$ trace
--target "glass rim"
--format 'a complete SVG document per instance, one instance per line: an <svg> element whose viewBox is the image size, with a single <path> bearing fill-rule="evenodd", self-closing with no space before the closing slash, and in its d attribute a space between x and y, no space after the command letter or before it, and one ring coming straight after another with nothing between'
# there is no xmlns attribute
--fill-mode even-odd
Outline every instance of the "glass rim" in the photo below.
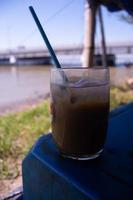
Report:
<svg viewBox="0 0 133 200"><path fill-rule="evenodd" d="M109 70L109 67L73 67L71 68L67 67L59 68L53 67L50 69L54 71L55 69L55 71L58 70L56 71L60 70L58 71L65 70L105 70L103 69L108 70Z"/></svg>
<svg viewBox="0 0 133 200"><path fill-rule="evenodd" d="M84 71L86 73L88 70L88 76L89 74L89 72L95 75L95 73L98 74L98 73L102 73L102 78L100 79L97 78L95 83L94 83L88 79L88 81L87 85L84 85L84 84L81 86L76 86L72 85L69 81L62 82L61 84L65 85L66 87L79 88L95 87L99 86L110 85L110 79L109 68L105 67L91 68L83 68L85 67L77 68L57 68L53 67L55 68L51 68L51 83L55 84L58 79L52 79L52 76L53 78L55 73L55 75L59 73L60 74L59 79L63 80L62 79L62 77L60 73L63 72L65 75L65 72L67 77L67 71L69 74L69 72L73 74L74 74L74 71L76 76L77 73L81 75L78 81L79 81L83 78L85 77L84 75ZM89 78L89 76L87 77Z"/></svg>

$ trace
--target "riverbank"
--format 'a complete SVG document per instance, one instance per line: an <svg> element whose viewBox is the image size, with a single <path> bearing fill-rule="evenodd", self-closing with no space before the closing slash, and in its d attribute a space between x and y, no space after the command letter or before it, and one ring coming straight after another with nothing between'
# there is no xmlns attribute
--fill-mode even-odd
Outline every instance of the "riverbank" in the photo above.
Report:
<svg viewBox="0 0 133 200"><path fill-rule="evenodd" d="M48 133L51 129L50 122L49 98L48 93L46 96L42 95L38 98L34 98L27 101L20 102L7 108L3 108L3 112L1 112L0 121L0 197L19 186L22 185L21 172L21 163L23 159L31 147L40 135L44 133ZM131 89L125 85L126 86L115 87L111 87L110 100L110 109L112 109L129 102L133 101L133 89Z"/></svg>
<svg viewBox="0 0 133 200"><path fill-rule="evenodd" d="M12 113L25 111L26 110L30 108L31 109L35 107L40 103L49 98L50 94L48 93L40 95L39 95L36 97L29 98L27 99L15 102L14 102L11 104L0 105L0 116L1 116Z"/></svg>

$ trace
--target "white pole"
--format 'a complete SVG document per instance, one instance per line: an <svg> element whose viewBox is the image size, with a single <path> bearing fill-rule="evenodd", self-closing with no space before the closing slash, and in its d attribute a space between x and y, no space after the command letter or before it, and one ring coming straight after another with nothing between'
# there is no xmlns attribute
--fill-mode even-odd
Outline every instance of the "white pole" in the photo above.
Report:
<svg viewBox="0 0 133 200"><path fill-rule="evenodd" d="M86 0L85 7L85 24L84 37L84 41L83 58L83 67L93 67L94 50L95 42L95 34L96 20L96 16L97 6L98 6L96 2L94 1L96 0Z"/></svg>
<svg viewBox="0 0 133 200"><path fill-rule="evenodd" d="M98 11L100 26L102 39L101 44L102 42L102 52L103 50L102 55L103 64L106 68L107 66L107 61L106 48L106 44L104 30L104 26L103 22L102 11L100 7L100 5Z"/></svg>

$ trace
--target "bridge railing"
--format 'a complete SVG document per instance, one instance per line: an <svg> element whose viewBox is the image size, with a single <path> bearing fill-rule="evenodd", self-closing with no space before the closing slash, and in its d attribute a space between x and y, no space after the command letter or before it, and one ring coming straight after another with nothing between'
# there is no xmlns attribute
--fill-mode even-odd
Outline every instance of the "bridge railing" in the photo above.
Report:
<svg viewBox="0 0 133 200"><path fill-rule="evenodd" d="M9 58L10 56L14 56L19 58L28 57L39 57L48 56L49 54L48 50L47 49L39 48L41 49L37 48L39 49L30 49L18 50L14 50L0 51L0 57L1 59L5 58ZM108 46L107 47L107 54L133 54L133 45L118 45L110 46L112 45ZM81 55L83 51L83 46L77 46L75 47L69 47L55 48L55 50L56 54L65 55L72 55L77 54ZM95 54L102 54L102 48L99 46L97 46L95 50Z"/></svg>

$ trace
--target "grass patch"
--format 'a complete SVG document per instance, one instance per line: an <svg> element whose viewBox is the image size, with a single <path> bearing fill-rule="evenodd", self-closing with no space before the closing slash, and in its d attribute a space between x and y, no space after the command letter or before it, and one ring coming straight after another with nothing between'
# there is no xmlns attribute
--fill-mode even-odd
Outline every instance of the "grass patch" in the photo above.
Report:
<svg viewBox="0 0 133 200"><path fill-rule="evenodd" d="M14 114L9 114L5 116L1 116L0 119L0 179L10 178L14 178L18 175L18 171L17 164L18 160L22 159L29 150L37 138L44 133L45 133L49 132L50 128L50 121L49 102L47 99L46 101L29 110ZM110 104L111 109L118 107L120 105L133 101L133 90L129 90L128 88L122 87L117 88L112 86L110 94Z"/></svg>
<svg viewBox="0 0 133 200"><path fill-rule="evenodd" d="M0 119L0 179L7 178L14 177L17 171L16 165L12 164L17 162L17 159L22 159L22 158L29 150L37 138L44 133L47 133L50 129L50 120L49 103L50 102L46 101L45 102L37 106L33 109L26 111L14 114L9 114L5 116L1 116Z"/></svg>
<svg viewBox="0 0 133 200"><path fill-rule="evenodd" d="M110 94L110 108L111 110L121 105L128 104L126 103L133 102L133 90L130 89L125 86L120 86L122 87L111 87Z"/></svg>

